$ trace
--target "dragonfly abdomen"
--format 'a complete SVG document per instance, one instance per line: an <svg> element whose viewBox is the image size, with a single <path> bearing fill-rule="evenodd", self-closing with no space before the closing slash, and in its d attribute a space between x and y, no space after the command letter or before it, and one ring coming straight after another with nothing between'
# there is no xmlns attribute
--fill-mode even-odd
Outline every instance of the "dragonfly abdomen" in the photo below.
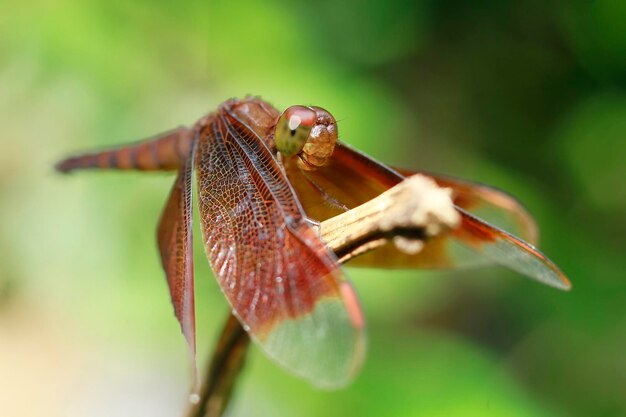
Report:
<svg viewBox="0 0 626 417"><path fill-rule="evenodd" d="M177 170L190 150L193 137L193 130L186 127L180 127L173 130L135 144L125 145L120 147L71 157L62 161L56 165L56 169L62 172L68 172L80 169L104 169L127 170L160 171Z"/></svg>

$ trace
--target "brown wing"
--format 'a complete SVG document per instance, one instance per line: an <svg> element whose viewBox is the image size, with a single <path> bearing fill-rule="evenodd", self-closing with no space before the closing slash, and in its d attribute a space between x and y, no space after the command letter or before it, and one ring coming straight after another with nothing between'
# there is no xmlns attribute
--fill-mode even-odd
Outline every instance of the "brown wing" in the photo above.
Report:
<svg viewBox="0 0 626 417"><path fill-rule="evenodd" d="M188 155L180 169L161 217L157 232L158 244L163 268L166 274L169 289L176 316L181 326L182 331L187 341L194 364L195 372L195 356L196 350L194 294L193 252L192 243L192 183L193 151Z"/></svg>
<svg viewBox="0 0 626 417"><path fill-rule="evenodd" d="M272 358L295 373L320 386L333 387L345 384L360 366L363 353L363 320L355 294L343 275L333 254L325 247L317 231L307 221L293 191L273 156L257 136L224 108L201 130L197 147L196 168L198 179L199 205L205 250L221 288L236 314L257 344Z"/></svg>
<svg viewBox="0 0 626 417"><path fill-rule="evenodd" d="M495 262L540 281L559 288L569 288L569 283L563 274L542 254L528 243L483 221L457 206L463 220L459 228L446 235L436 237L427 242L423 250L413 256L400 251L391 243L356 258L350 262L351 266L387 268L447 268L474 265L483 260ZM287 173L306 212L315 219L321 221L368 201L406 178L401 173L378 162L368 156L340 143L336 148L327 166L310 172L299 170L294 163L288 166ZM488 207L497 212L509 212L508 216L516 220L522 232L532 237L534 224L528 215L515 200L503 193L484 187L477 190L471 184L447 179L446 185L459 192L456 202L468 208ZM443 177L434 177L444 185Z"/></svg>

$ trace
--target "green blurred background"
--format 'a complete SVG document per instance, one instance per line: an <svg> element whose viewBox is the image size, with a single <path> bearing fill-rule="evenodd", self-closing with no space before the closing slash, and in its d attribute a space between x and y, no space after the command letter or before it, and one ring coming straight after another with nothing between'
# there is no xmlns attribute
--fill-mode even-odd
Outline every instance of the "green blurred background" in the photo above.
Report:
<svg viewBox="0 0 626 417"><path fill-rule="evenodd" d="M369 357L356 383L341 392L321 392L279 370L255 349L243 374L231 412L232 416L626 416L626 185L626 3L619 0L573 1L347 1L158 1L0 0L0 412L2 416L176 416L184 407L190 378L185 345L172 312L154 244L156 223L173 178L168 174L85 173L64 177L52 172L54 161L74 151L132 141L195 120L229 97L257 93L281 108L293 104L319 104L336 114L342 139L387 163L435 170L496 185L520 197L538 219L542 232L542 248L572 278L574 291L564 294L497 267L453 272L349 271L360 293L369 323ZM204 260L201 245L196 245L199 353L205 361L228 309Z"/></svg>

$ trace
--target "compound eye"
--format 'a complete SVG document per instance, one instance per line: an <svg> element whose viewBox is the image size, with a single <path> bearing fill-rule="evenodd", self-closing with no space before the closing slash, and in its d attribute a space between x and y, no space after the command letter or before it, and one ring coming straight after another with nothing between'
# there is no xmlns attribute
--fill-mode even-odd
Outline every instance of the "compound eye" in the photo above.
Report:
<svg viewBox="0 0 626 417"><path fill-rule="evenodd" d="M283 112L278 121L275 131L275 144L278 151L285 156L289 157L298 154L302 149L308 138L311 131L317 120L317 115L315 111L305 106L291 106Z"/></svg>

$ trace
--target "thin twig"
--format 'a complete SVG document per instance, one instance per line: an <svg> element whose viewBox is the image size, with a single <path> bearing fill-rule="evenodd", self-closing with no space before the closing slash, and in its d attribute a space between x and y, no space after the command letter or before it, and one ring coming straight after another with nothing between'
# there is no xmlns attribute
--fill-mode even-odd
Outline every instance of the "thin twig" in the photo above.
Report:
<svg viewBox="0 0 626 417"><path fill-rule="evenodd" d="M383 245L392 239L400 251L414 254L420 250L424 241L456 227L460 220L459 216L452 203L450 189L438 187L432 179L415 174L373 199L357 207L321 223L321 236L331 250L335 252L342 264L357 256Z"/></svg>

